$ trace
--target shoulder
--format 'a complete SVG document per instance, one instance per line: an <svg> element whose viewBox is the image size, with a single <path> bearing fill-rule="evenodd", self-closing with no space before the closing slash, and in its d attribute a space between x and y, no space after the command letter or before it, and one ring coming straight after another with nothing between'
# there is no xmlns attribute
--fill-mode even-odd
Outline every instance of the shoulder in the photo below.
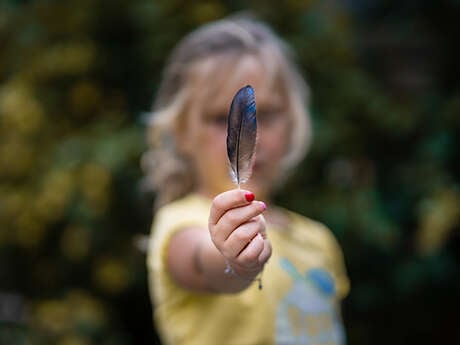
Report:
<svg viewBox="0 0 460 345"><path fill-rule="evenodd" d="M205 198L195 194L190 194L190 195L161 207L155 214L151 229L150 244L150 250L156 249L157 251L161 247L166 246L171 238L176 232L188 227L200 227L207 228L209 214L209 210L211 201Z"/></svg>
<svg viewBox="0 0 460 345"><path fill-rule="evenodd" d="M195 194L191 194L184 197L159 208L155 214L152 225L147 256L147 260L149 268L163 271L163 263L165 260L170 241L175 233L187 227L200 227L207 228L210 201L205 198Z"/></svg>
<svg viewBox="0 0 460 345"><path fill-rule="evenodd" d="M337 242L333 233L327 226L320 222L299 214L291 211L286 211L289 217L290 221L290 226L292 230L292 236L297 240L303 242L308 242L315 245L325 247L329 250L331 246L336 246Z"/></svg>
<svg viewBox="0 0 460 345"><path fill-rule="evenodd" d="M288 211L291 221L292 237L296 242L300 244L305 248L315 249L321 252L326 259L326 263L336 282L337 286L338 296L342 298L347 295L350 285L347 275L343 254L340 246L332 231L327 226L322 223L301 215Z"/></svg>
<svg viewBox="0 0 460 345"><path fill-rule="evenodd" d="M210 200L197 194L188 194L188 195L180 199L174 201L163 206L158 209L156 213L156 217L160 215L179 212L182 214L187 213L194 213L198 211L204 210L208 210L210 206L211 202Z"/></svg>
<svg viewBox="0 0 460 345"><path fill-rule="evenodd" d="M209 200L196 194L190 194L182 198L161 207L155 214L154 218L153 227L156 228L164 226L171 226L178 225L181 223L185 223L196 222L200 223L204 222L207 223L207 219L209 212L210 204Z"/></svg>

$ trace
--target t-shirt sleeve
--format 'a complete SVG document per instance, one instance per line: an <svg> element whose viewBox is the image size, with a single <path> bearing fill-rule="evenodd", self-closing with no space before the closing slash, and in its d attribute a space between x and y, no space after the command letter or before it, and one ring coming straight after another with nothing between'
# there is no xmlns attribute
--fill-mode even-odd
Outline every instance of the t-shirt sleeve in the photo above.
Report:
<svg viewBox="0 0 460 345"><path fill-rule="evenodd" d="M333 233L326 226L322 225L324 228L325 232L327 251L326 249L327 254L330 258L332 266L332 273L336 282L337 296L341 299L345 298L349 292L350 288L350 284L346 270L345 262L342 250Z"/></svg>
<svg viewBox="0 0 460 345"><path fill-rule="evenodd" d="M157 297L157 301L160 296L164 297L166 292L171 290L175 284L169 279L169 274L166 267L166 261L170 240L176 232L188 227L197 226L206 229L208 218L208 206L193 198L186 199L167 205L159 209L156 214L152 225L147 260L147 264L152 296L153 297L154 292ZM156 291L152 291L153 286Z"/></svg>
<svg viewBox="0 0 460 345"><path fill-rule="evenodd" d="M336 295L338 299L343 299L349 293L350 285L345 266L344 257L340 246L331 230L326 226L319 222L303 216L294 213L290 213L294 222L294 226L296 230L294 233L294 239L303 244L312 248L316 248L319 252L319 256L322 263L331 275L334 280L336 291Z"/></svg>

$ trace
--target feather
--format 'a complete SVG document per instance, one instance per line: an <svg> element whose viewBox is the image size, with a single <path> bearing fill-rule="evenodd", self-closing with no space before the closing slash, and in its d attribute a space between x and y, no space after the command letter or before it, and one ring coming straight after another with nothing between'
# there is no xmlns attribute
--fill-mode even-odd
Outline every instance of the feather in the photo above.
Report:
<svg viewBox="0 0 460 345"><path fill-rule="evenodd" d="M241 183L245 183L249 178L252 172L253 158L255 149L257 129L256 114L256 106L254 92L253 88L248 85L239 90L234 97L231 104L228 117L227 140L227 152L231 167L231 173L233 180L239 187Z"/></svg>

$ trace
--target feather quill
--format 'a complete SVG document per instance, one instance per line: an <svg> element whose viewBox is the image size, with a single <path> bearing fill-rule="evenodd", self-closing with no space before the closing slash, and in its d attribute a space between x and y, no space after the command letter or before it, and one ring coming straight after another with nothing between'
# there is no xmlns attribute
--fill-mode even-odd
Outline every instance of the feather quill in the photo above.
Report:
<svg viewBox="0 0 460 345"><path fill-rule="evenodd" d="M253 88L249 84L239 90L234 97L231 104L228 117L227 140L227 149L228 157L230 162L232 179L239 187L241 183L247 182L252 172L253 160L255 149L257 131L256 110L256 106L254 92Z"/></svg>

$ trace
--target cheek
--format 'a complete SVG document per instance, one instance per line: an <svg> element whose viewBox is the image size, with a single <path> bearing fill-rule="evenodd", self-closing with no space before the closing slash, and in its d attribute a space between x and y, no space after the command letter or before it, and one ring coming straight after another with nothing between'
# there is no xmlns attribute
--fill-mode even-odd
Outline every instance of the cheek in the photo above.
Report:
<svg viewBox="0 0 460 345"><path fill-rule="evenodd" d="M282 128L278 131L278 144L277 151L281 158L284 157L289 149L291 141L291 135L292 129L289 123L287 122L283 122Z"/></svg>
<svg viewBox="0 0 460 345"><path fill-rule="evenodd" d="M290 141L289 132L287 128L280 128L276 129L268 130L263 134L263 139L261 143L262 146L261 149L266 152L267 155L273 159L278 160L282 158L286 153Z"/></svg>
<svg viewBox="0 0 460 345"><path fill-rule="evenodd" d="M222 148L226 145L226 133L227 135L226 129L224 129L217 127L210 127L206 132L203 139L203 144L208 145L210 145L217 149L217 148L221 149Z"/></svg>
<svg viewBox="0 0 460 345"><path fill-rule="evenodd" d="M270 157L271 163L276 166L274 166L275 170L277 169L280 162L284 156L285 154L285 145L281 144L279 139L278 137L276 141L274 140L270 145L269 143L267 148L266 146L267 154L267 156Z"/></svg>
<svg viewBox="0 0 460 345"><path fill-rule="evenodd" d="M224 131L220 129L202 122L196 122L188 129L190 134L188 138L189 140L188 144L193 144L194 147L203 149L207 150L211 148L221 147L225 141L226 135L226 130Z"/></svg>
<svg viewBox="0 0 460 345"><path fill-rule="evenodd" d="M202 157L207 163L207 165L213 165L217 164L221 165L225 164L221 162L223 162L227 159L226 142L226 130L224 131L212 127L210 128L203 128L200 134L197 138L197 145L200 149Z"/></svg>

